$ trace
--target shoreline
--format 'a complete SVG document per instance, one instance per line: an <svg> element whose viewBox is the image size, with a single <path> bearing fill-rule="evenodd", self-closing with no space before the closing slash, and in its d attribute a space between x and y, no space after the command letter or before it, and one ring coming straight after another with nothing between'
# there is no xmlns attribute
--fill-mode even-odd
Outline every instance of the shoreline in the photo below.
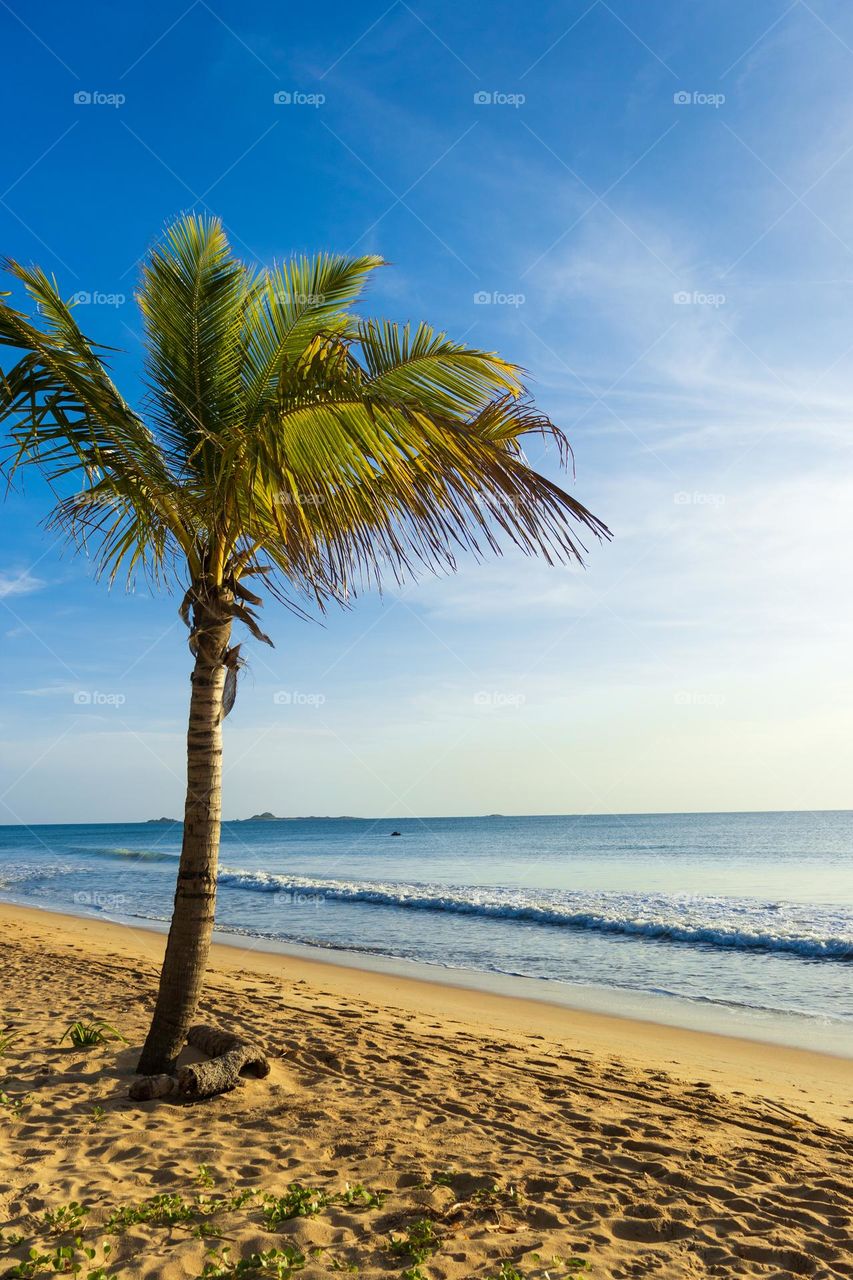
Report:
<svg viewBox="0 0 853 1280"><path fill-rule="evenodd" d="M676 1031L683 1031L793 1050L813 1052L853 1061L853 1025L843 1021L786 1011L730 1005L709 997L703 1003L670 993L650 993L592 984L568 983L496 970L463 969L376 952L353 950L222 929L214 930L213 947L280 957L336 969L357 970L371 977L378 975L429 984L463 992L488 994L569 1011L575 1014L606 1017ZM0 898L0 911L6 907L126 930L162 935L168 930L168 921L99 914L32 904L12 897ZM816 1038L822 1041L820 1050L813 1049Z"/></svg>
<svg viewBox="0 0 853 1280"><path fill-rule="evenodd" d="M827 1050L776 1044L747 1037L689 1028L512 993L446 981L439 977L404 974L395 963L384 971L359 964L359 955L351 963L260 946L261 940L233 936L225 943L218 937L211 948L210 974L261 975L292 986L301 984L342 1001L367 999L385 1011L397 1009L417 1018L438 1018L485 1033L558 1038L568 1046L580 1043L597 1057L617 1057L636 1066L715 1078L726 1087L752 1096L785 1095L793 1088L809 1106L841 1116L853 1090L853 1059ZM9 941L17 931L40 944L128 962L145 960L156 974L159 970L167 927L154 929L0 901L0 930ZM97 991L80 993L85 1006L95 1012Z"/></svg>

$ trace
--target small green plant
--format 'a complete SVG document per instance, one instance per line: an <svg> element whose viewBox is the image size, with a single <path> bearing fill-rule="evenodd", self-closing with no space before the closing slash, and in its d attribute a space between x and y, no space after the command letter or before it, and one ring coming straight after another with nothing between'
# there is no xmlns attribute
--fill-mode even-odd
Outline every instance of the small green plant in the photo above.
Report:
<svg viewBox="0 0 853 1280"><path fill-rule="evenodd" d="M72 1201L55 1209L47 1210L42 1214L41 1220L42 1224L49 1233L58 1235L70 1232L77 1232L83 1227L84 1221L90 1210L86 1205L76 1201Z"/></svg>
<svg viewBox="0 0 853 1280"><path fill-rule="evenodd" d="M230 1209L234 1210L242 1207L253 1199L256 1194L255 1190L251 1188L246 1188L239 1192L233 1192L227 1199L227 1205Z"/></svg>
<svg viewBox="0 0 853 1280"><path fill-rule="evenodd" d="M357 1264L344 1259L332 1258L326 1264L329 1271L338 1272L358 1273L359 1268Z"/></svg>
<svg viewBox="0 0 853 1280"><path fill-rule="evenodd" d="M449 1170L433 1171L430 1176L415 1185L415 1189L429 1189L440 1186L451 1187L454 1179L458 1176L457 1170Z"/></svg>
<svg viewBox="0 0 853 1280"><path fill-rule="evenodd" d="M31 1277L46 1269L51 1261L51 1255L40 1253L36 1246L29 1249L27 1260L20 1262L6 1272L7 1277Z"/></svg>
<svg viewBox="0 0 853 1280"><path fill-rule="evenodd" d="M233 1277L268 1276L276 1277L280 1280L286 1280L305 1266L306 1260L305 1256L296 1246L286 1245L282 1248L276 1248L250 1254L235 1261L230 1260L230 1249L226 1245L220 1252L214 1252L203 1267L202 1276L207 1280L229 1280Z"/></svg>
<svg viewBox="0 0 853 1280"><path fill-rule="evenodd" d="M22 1278L26 1280L44 1271L80 1276L84 1280L111 1280L104 1266L93 1267L89 1266L96 1256L95 1248L83 1244L81 1238L77 1237L73 1245L58 1246L52 1253L42 1253L34 1246L29 1251L28 1258L5 1273L7 1277ZM110 1246L105 1244L103 1251L106 1258L109 1254Z"/></svg>
<svg viewBox="0 0 853 1280"><path fill-rule="evenodd" d="M58 1043L62 1043L68 1038L73 1046L78 1048L98 1045L113 1041L127 1042L125 1038L115 1027L103 1020L96 1020L90 1023L79 1021L72 1023L60 1038Z"/></svg>
<svg viewBox="0 0 853 1280"><path fill-rule="evenodd" d="M247 1188L223 1197L198 1195L194 1201L186 1200L180 1193L161 1193L140 1203L122 1206L112 1211L105 1225L105 1230L116 1235L133 1225L148 1223L157 1226L168 1226L197 1224L198 1219L242 1208L253 1199L256 1193L253 1189ZM193 1234L201 1237L218 1235L208 1224L193 1225Z"/></svg>
<svg viewBox="0 0 853 1280"><path fill-rule="evenodd" d="M360 1183L353 1184L347 1183L343 1191L332 1197L334 1201L352 1208L368 1209L373 1208L381 1208L389 1192L382 1190L372 1191Z"/></svg>
<svg viewBox="0 0 853 1280"><path fill-rule="evenodd" d="M137 1224L146 1223L161 1226L170 1226L180 1223L192 1222L199 1211L204 1212L199 1206L190 1204L178 1193L161 1193L137 1205L126 1205L113 1211L105 1224L105 1231L115 1234Z"/></svg>
<svg viewBox="0 0 853 1280"><path fill-rule="evenodd" d="M317 1188L306 1187L297 1182L290 1184L284 1195L278 1197L271 1194L265 1195L263 1199L263 1216L265 1225L268 1230L273 1230L282 1222L298 1217L309 1217L320 1213L329 1203L329 1197Z"/></svg>
<svg viewBox="0 0 853 1280"><path fill-rule="evenodd" d="M211 1188L214 1186L214 1179L210 1168L205 1164L199 1164L195 1181L200 1187Z"/></svg>
<svg viewBox="0 0 853 1280"><path fill-rule="evenodd" d="M27 1094L17 1098L13 1098L4 1092L0 1090L0 1107L8 1114L14 1117L19 1117L24 1108L30 1104L30 1099L31 1095Z"/></svg>
<svg viewBox="0 0 853 1280"><path fill-rule="evenodd" d="M8 1027L0 1029L0 1058L4 1057L11 1047L17 1037L15 1033Z"/></svg>
<svg viewBox="0 0 853 1280"><path fill-rule="evenodd" d="M97 1123L102 1122L106 1115L105 1109L97 1103L93 1108L92 1115L93 1120Z"/></svg>
<svg viewBox="0 0 853 1280"><path fill-rule="evenodd" d="M513 1183L505 1187L498 1182L488 1187L481 1188L475 1191L471 1197L472 1202L485 1205L492 1205L499 1203L510 1206L520 1206L523 1202L523 1196L517 1187Z"/></svg>
<svg viewBox="0 0 853 1280"><path fill-rule="evenodd" d="M558 1255L553 1255L549 1267L551 1271L562 1266L570 1275L576 1275L582 1271L591 1270L589 1262L585 1259L577 1256L565 1257ZM530 1256L531 1260L538 1264L542 1264L543 1260L540 1254L534 1252Z"/></svg>
<svg viewBox="0 0 853 1280"><path fill-rule="evenodd" d="M439 1249L441 1242L436 1232L434 1221L425 1217L409 1224L403 1236L390 1235L388 1248L396 1255L409 1257L416 1266L424 1261ZM417 1279L409 1276L409 1280Z"/></svg>
<svg viewBox="0 0 853 1280"><path fill-rule="evenodd" d="M245 1188L240 1191L233 1191L227 1196L208 1201L206 1197L199 1196L199 1205L211 1204L210 1213L221 1210L232 1211L242 1208L254 1199L257 1193L254 1188Z"/></svg>
<svg viewBox="0 0 853 1280"><path fill-rule="evenodd" d="M524 1280L523 1274L517 1270L514 1265L506 1261L502 1262L498 1273L494 1280Z"/></svg>
<svg viewBox="0 0 853 1280"><path fill-rule="evenodd" d="M193 1225L191 1229L191 1234L199 1239L221 1238L221 1232L216 1231L215 1228L206 1222L200 1222Z"/></svg>

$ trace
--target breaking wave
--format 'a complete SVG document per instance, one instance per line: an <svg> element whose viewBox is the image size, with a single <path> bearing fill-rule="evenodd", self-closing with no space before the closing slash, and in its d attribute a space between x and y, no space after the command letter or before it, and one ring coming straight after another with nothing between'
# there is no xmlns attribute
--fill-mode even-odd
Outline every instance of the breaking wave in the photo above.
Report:
<svg viewBox="0 0 853 1280"><path fill-rule="evenodd" d="M159 850L134 849L121 847L83 846L68 845L67 853L89 857L116 858L131 862L150 862L157 863L166 862L175 863L179 855Z"/></svg>
<svg viewBox="0 0 853 1280"><path fill-rule="evenodd" d="M549 891L386 882L365 882L281 876L266 872L223 868L218 879L224 888L280 895L289 902L321 899L335 902L368 904L407 910L447 913L546 925L698 946L736 950L792 953L805 958L841 961L853 960L853 926L838 912L810 906L721 897Z"/></svg>

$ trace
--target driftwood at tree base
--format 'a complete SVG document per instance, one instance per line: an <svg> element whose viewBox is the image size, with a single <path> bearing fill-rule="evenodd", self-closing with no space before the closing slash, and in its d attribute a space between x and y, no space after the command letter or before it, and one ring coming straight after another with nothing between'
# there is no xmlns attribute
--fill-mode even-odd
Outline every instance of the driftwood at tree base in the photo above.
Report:
<svg viewBox="0 0 853 1280"><path fill-rule="evenodd" d="M234 1088L242 1074L263 1078L269 1074L270 1065L262 1049L257 1045L243 1040L238 1036L204 1024L191 1027L187 1037L188 1043L208 1055L208 1060L182 1066L175 1075L142 1076L130 1086L129 1095L135 1100L149 1100L154 1098L175 1095L187 1100L198 1100L216 1095Z"/></svg>
<svg viewBox="0 0 853 1280"><path fill-rule="evenodd" d="M178 1089L184 1097L193 1098L208 1097L234 1088L240 1075L247 1074L259 1078L265 1078L270 1072L270 1065L262 1049L257 1045L246 1041L237 1036L200 1023L188 1031L188 1044L209 1055L208 1061L186 1065L178 1071Z"/></svg>
<svg viewBox="0 0 853 1280"><path fill-rule="evenodd" d="M136 1100L150 1100L158 1097L167 1096L177 1091L177 1080L175 1076L164 1074L139 1077L132 1082L129 1089L130 1098Z"/></svg>
<svg viewBox="0 0 853 1280"><path fill-rule="evenodd" d="M270 1073L270 1067L263 1050L257 1044L247 1041L238 1035L223 1031L207 1024L197 1024L189 1029L186 1042L211 1058L223 1055L239 1047L254 1052L257 1060L251 1063L247 1057L246 1070L251 1074L263 1079Z"/></svg>

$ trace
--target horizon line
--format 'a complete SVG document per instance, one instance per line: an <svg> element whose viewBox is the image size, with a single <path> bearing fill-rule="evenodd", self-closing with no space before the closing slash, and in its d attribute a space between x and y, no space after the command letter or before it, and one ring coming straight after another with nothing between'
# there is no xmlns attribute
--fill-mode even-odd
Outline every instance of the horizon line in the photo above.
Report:
<svg viewBox="0 0 853 1280"><path fill-rule="evenodd" d="M278 815L268 818L222 818L222 826L253 821L266 823L277 822L334 821L417 823L452 820L471 821L492 819L605 818L750 816L793 814L819 815L853 813L853 808L826 808L683 810L647 810L592 812L588 811L541 813L499 813L408 815ZM142 826L165 825L183 826L183 818L126 819L85 821L17 822L0 825L0 830L64 826L119 826L138 825Z"/></svg>

